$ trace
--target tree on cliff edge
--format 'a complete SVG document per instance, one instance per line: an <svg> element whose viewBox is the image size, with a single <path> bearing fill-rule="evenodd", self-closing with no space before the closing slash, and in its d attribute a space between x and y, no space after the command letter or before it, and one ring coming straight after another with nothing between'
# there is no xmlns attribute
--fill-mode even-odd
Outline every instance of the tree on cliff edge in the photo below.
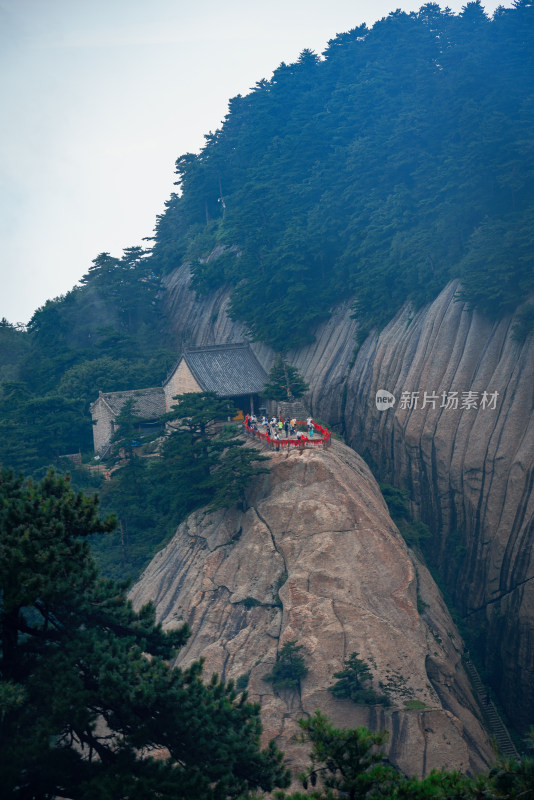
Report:
<svg viewBox="0 0 534 800"><path fill-rule="evenodd" d="M236 429L226 425L217 435L217 423L232 418L237 411L230 399L218 396L213 392L196 392L174 396L176 403L164 418L172 420L177 429L167 441L162 453L178 449L189 450L195 459L190 463L188 483L193 486L200 504L207 504L209 511L239 505L244 511L246 490L254 476L268 472L260 463L269 460L254 448L244 447L245 441L236 436Z"/></svg>
<svg viewBox="0 0 534 800"><path fill-rule="evenodd" d="M287 785L286 771L281 765L281 755L273 744L261 751L259 709L214 676L209 684L202 683L202 664L197 662L182 671L167 664L189 637L187 627L166 634L155 622L154 607L146 606L137 614L124 594L127 586L100 579L85 537L111 530L114 521L98 519L96 499L73 493L68 481L51 473L38 485L3 469L0 473L0 779L4 797L44 800L58 796L83 800L178 798L200 800L246 798L254 786L269 791L276 785Z"/></svg>
<svg viewBox="0 0 534 800"><path fill-rule="evenodd" d="M265 386L262 395L268 398L279 401L290 401L301 397L310 388L301 375L297 367L290 365L280 353L269 373L268 382Z"/></svg>

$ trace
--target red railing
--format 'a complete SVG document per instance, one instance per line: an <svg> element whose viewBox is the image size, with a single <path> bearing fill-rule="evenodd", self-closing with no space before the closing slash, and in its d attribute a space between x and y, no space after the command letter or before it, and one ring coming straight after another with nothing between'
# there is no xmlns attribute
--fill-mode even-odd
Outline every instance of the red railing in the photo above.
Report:
<svg viewBox="0 0 534 800"><path fill-rule="evenodd" d="M319 435L311 437L304 434L298 440L296 437L290 438L281 438L277 440L270 436L270 434L264 431L264 426L258 423L256 429L250 427L250 421L247 414L243 424L245 431L249 436L262 440L274 450L278 450L291 447L304 448L321 446L325 448L331 444L331 432L316 422L314 420L314 431ZM295 425L307 427L307 424L303 421L298 420Z"/></svg>

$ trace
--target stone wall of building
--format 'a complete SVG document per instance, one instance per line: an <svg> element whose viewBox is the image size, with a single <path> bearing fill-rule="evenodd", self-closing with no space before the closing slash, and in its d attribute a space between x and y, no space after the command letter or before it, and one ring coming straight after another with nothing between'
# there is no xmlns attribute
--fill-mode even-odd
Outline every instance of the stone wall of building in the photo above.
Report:
<svg viewBox="0 0 534 800"><path fill-rule="evenodd" d="M108 444L113 434L113 423L115 416L111 409L101 396L91 405L91 412L94 422L97 422L93 426L93 437L95 453L100 453Z"/></svg>
<svg viewBox="0 0 534 800"><path fill-rule="evenodd" d="M178 366L163 386L165 396L166 412L170 411L175 402L173 399L176 395L180 394L203 391L195 379L183 357Z"/></svg>

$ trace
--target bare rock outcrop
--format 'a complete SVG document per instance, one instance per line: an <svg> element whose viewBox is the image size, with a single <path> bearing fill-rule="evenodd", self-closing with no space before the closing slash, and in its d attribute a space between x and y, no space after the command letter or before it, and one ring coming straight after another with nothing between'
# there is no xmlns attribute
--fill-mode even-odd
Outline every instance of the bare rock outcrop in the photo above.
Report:
<svg viewBox="0 0 534 800"><path fill-rule="evenodd" d="M486 650L486 664L510 717L521 728L534 720L534 565L533 561L534 513L534 336L520 346L511 336L513 317L491 322L455 300L458 283L453 281L432 303L415 313L406 306L380 334L371 334L355 353L356 320L351 318L350 303L338 307L317 332L315 343L290 354L291 360L302 370L311 388L308 400L314 415L341 431L349 444L375 464L383 480L408 489L416 511L432 528L434 561L455 604ZM242 326L227 317L228 293L222 289L199 301L189 289L189 269L183 265L167 278L167 304L171 333L177 346L183 341L195 344L241 340L246 335ZM374 397L381 388L396 396L396 406L382 413L377 410ZM274 354L263 344L252 345L267 370ZM461 408L463 392L477 392L477 408ZM458 392L459 408L442 408L443 392L449 397L451 392ZM401 408L402 392L419 393L416 406ZM483 392L497 393L495 408L480 408ZM425 391L439 398L422 408Z"/></svg>
<svg viewBox="0 0 534 800"><path fill-rule="evenodd" d="M360 456L338 441L327 450L271 454L270 473L255 478L249 491L247 511L195 512L181 525L171 543L155 557L130 595L137 607L150 600L156 604L158 618L168 628L186 621L192 629L192 637L178 658L183 665L203 655L206 673L218 672L225 679L247 676L250 698L261 702L265 739L275 738L296 772L307 762L307 749L293 741L297 718L322 708L340 726L364 725L390 731L389 758L407 774L422 775L443 766L474 773L489 764L493 756L461 660L462 643L435 584L425 568L414 558L391 520L376 483ZM391 695L391 707L365 706L334 698L328 689L347 656L355 650L370 664L376 690L381 683ZM298 692L275 692L264 676L270 671L283 644L291 640L302 646L309 671Z"/></svg>

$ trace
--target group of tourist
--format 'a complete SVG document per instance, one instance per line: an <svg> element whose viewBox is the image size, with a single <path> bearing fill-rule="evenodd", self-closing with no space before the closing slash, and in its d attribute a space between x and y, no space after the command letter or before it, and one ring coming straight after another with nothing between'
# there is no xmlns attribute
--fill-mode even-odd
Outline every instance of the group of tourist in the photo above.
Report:
<svg viewBox="0 0 534 800"><path fill-rule="evenodd" d="M252 431L258 431L267 435L276 442L282 439L285 432L285 439L295 438L298 442L304 435L303 431L297 428L297 419L285 419L281 416L279 417L273 416L270 420L264 415L259 422L255 414L247 415L245 421ZM313 438L315 428L315 424L311 416L306 419L306 425L308 432L308 437Z"/></svg>

